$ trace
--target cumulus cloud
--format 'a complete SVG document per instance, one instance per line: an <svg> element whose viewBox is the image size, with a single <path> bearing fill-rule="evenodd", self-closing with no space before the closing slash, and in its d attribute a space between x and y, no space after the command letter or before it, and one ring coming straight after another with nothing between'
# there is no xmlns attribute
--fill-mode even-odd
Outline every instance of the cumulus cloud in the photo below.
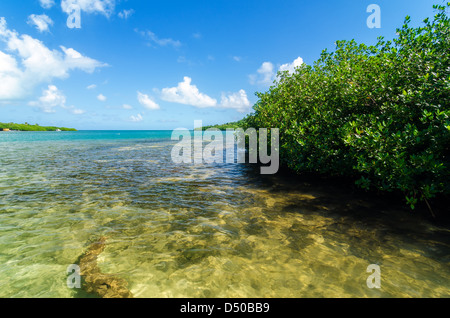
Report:
<svg viewBox="0 0 450 318"><path fill-rule="evenodd" d="M35 39L28 35L21 35L14 30L8 30L5 18L0 17L0 40L6 44L7 53L0 51L0 78L2 85L0 85L0 100L5 100L18 99L22 98L37 85L42 83L49 82L54 78L63 79L68 77L71 70L79 69L90 74L96 69L107 65L83 55L74 49L60 46L60 50L52 50L45 46L42 41Z"/></svg>
<svg viewBox="0 0 450 318"><path fill-rule="evenodd" d="M114 12L115 8L116 0L61 0L61 7L64 12L70 14L74 7L78 7L82 11L89 13L97 13L102 14L108 17Z"/></svg>
<svg viewBox="0 0 450 318"><path fill-rule="evenodd" d="M121 108L128 110L134 109L133 108L131 105L125 104L121 106L123 107Z"/></svg>
<svg viewBox="0 0 450 318"><path fill-rule="evenodd" d="M303 59L300 57L299 57L292 62L293 63L284 64L280 66L279 71L284 72L282 71L287 71L291 74L295 73L295 69L303 64Z"/></svg>
<svg viewBox="0 0 450 318"><path fill-rule="evenodd" d="M39 0L41 7L45 9L49 9L55 5L55 1L53 0Z"/></svg>
<svg viewBox="0 0 450 318"><path fill-rule="evenodd" d="M174 40L170 38L160 38L154 33L150 31L140 31L137 29L135 29L135 33L136 32L143 36L150 41L149 44L150 46L154 45L161 46L171 46L175 48L177 48L181 46L181 42L177 40Z"/></svg>
<svg viewBox="0 0 450 318"><path fill-rule="evenodd" d="M54 85L49 85L47 89L43 91L42 96L36 101L29 102L29 105L37 108L46 113L55 113L56 111L55 109L59 107L67 110L73 114L78 115L83 114L85 111L78 109L73 106L66 106L66 98L62 92Z"/></svg>
<svg viewBox="0 0 450 318"><path fill-rule="evenodd" d="M191 85L191 78L185 76L183 82L180 82L177 87L167 88L162 89L161 95L161 99L170 102L178 103L188 105L190 105L201 108L208 107L213 107L217 105L217 100L210 97L204 94L199 92L198 88L194 85Z"/></svg>
<svg viewBox="0 0 450 318"><path fill-rule="evenodd" d="M97 97L98 100L103 102L107 100L107 97L102 94L99 94Z"/></svg>
<svg viewBox="0 0 450 318"><path fill-rule="evenodd" d="M43 94L38 101L34 101L29 103L30 106L34 106L40 108L43 112L48 113L55 113L54 107L64 107L66 102L66 97L59 91L57 87L53 85L49 85L47 90L43 90Z"/></svg>
<svg viewBox="0 0 450 318"><path fill-rule="evenodd" d="M94 84L93 84L91 85L90 85L86 87L88 90L92 90L96 88L98 86Z"/></svg>
<svg viewBox="0 0 450 318"><path fill-rule="evenodd" d="M130 116L130 121L135 122L140 122L144 119L143 118L141 114L136 115L138 116L131 115L133 116Z"/></svg>
<svg viewBox="0 0 450 318"><path fill-rule="evenodd" d="M40 15L37 15L33 14L28 17L27 23L32 26L33 26L40 32L49 32L49 26L53 24L53 20L52 22L51 18L44 14Z"/></svg>
<svg viewBox="0 0 450 318"><path fill-rule="evenodd" d="M147 95L140 92L138 92L138 97L137 95L138 101L139 103L146 108L152 110L156 110L160 109L160 106L155 102Z"/></svg>
<svg viewBox="0 0 450 318"><path fill-rule="evenodd" d="M125 19L127 19L133 15L135 11L132 9L128 9L130 10L122 10L122 11L118 13L119 18L127 20Z"/></svg>
<svg viewBox="0 0 450 318"><path fill-rule="evenodd" d="M264 62L261 66L257 71L258 74L254 75L250 75L250 84L268 85L272 84L275 74L274 69L274 65L270 62Z"/></svg>
<svg viewBox="0 0 450 318"><path fill-rule="evenodd" d="M247 111L251 108L251 106L246 94L245 90L241 89L239 92L231 94L227 96L223 93L220 106L225 108L229 108L237 110L239 112L243 113Z"/></svg>
<svg viewBox="0 0 450 318"><path fill-rule="evenodd" d="M2 83L0 86L0 100L8 100L17 98L21 96L25 93L25 86L23 80L23 73L18 67L16 59L12 56L4 53L0 50L0 82Z"/></svg>
<svg viewBox="0 0 450 318"><path fill-rule="evenodd" d="M92 73L96 68L101 67L106 65L88 57L83 56L83 55L72 48L65 48L64 46L60 46L61 50L65 53L64 60L64 64L68 70L75 69L80 69L88 73Z"/></svg>
<svg viewBox="0 0 450 318"><path fill-rule="evenodd" d="M193 85L191 77L184 77L183 82L178 83L177 87L165 88L161 90L160 98L165 101L198 107L199 108L206 108L210 107L217 108L226 108L233 109L239 112L243 113L249 110L251 106L246 93L242 88L239 92L226 94L222 93L221 101L220 103L215 99L205 94L200 92L196 85Z"/></svg>
<svg viewBox="0 0 450 318"><path fill-rule="evenodd" d="M273 63L269 62L264 62L261 66L257 71L257 74L253 74L249 76L250 82L251 84L255 85L255 84L259 85L270 86L277 79L277 75L275 71L275 67ZM291 63L282 64L277 71L287 71L291 74L294 74L295 68L303 64L303 60L300 56Z"/></svg>

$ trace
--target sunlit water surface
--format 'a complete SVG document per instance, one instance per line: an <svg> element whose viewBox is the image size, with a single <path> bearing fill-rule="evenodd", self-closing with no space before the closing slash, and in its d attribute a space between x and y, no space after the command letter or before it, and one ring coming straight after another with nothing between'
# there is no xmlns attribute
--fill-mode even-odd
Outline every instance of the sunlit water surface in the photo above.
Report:
<svg viewBox="0 0 450 318"><path fill-rule="evenodd" d="M170 132L57 132L51 133L0 133L0 289L0 297L87 297L81 292L67 287L67 267L75 262L100 235L107 237L106 248L97 261L102 271L126 279L135 297L450 297L450 231L442 226L434 225L410 212L355 194L344 187L313 184L280 176L262 177L254 167L240 164L178 165L172 163L170 153L175 142L170 140ZM369 275L366 271L369 264L379 264L381 269L381 289L369 289L366 282Z"/></svg>

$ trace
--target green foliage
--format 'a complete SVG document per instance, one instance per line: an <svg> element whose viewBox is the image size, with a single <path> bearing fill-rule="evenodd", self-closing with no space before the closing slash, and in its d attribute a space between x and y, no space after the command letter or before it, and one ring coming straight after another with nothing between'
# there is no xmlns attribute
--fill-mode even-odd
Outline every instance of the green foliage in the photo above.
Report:
<svg viewBox="0 0 450 318"><path fill-rule="evenodd" d="M6 128L11 130L22 131L56 131L58 128L62 131L76 131L76 129L70 128L59 127L49 126L39 126L38 124L34 125L30 125L27 123L23 124L9 123L0 123L0 130Z"/></svg>
<svg viewBox="0 0 450 318"><path fill-rule="evenodd" d="M413 209L419 200L426 200L440 193L449 194L450 138L450 25L446 10L450 5L446 6L433 6L438 11L433 20L429 19L424 20L424 26L416 28L409 27L410 17L406 18L403 27L397 30L398 37L392 41L386 41L381 37L375 46L368 46L351 41L337 41L335 52L323 51L319 60L313 66L302 64L291 76L288 72L278 73L278 80L266 93L257 93L259 100L254 107L254 113L245 120L245 127L280 127L280 159L283 164L298 172L315 172L335 176L347 176L355 179L357 185L365 189L378 189L388 191L403 191L407 202Z"/></svg>
<svg viewBox="0 0 450 318"><path fill-rule="evenodd" d="M244 120L240 120L240 121L228 123L220 125L213 125L201 127L203 131L211 128L215 128L220 130L233 129L242 128L244 125Z"/></svg>

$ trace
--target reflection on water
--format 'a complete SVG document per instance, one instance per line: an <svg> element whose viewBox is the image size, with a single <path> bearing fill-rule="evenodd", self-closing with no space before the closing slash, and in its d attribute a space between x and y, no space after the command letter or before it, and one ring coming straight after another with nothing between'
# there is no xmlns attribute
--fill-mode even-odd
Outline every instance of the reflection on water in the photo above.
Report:
<svg viewBox="0 0 450 318"><path fill-rule="evenodd" d="M106 247L96 260L102 273L111 273L125 280L134 297L450 297L450 230L423 221L410 212L353 193L343 186L316 184L281 176L259 176L259 170L247 165L224 164L216 165L175 165L169 160L173 143L129 140L73 141L0 143L0 293L0 297L76 297L88 295L66 287L67 266L73 264L92 242L101 237L106 237ZM368 289L366 267L371 264L381 265L381 289Z"/></svg>

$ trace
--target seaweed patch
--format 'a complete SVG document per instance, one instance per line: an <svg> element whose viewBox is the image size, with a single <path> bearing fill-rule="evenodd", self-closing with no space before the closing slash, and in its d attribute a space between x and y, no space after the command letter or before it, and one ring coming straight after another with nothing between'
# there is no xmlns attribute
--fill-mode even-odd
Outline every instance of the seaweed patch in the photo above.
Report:
<svg viewBox="0 0 450 318"><path fill-rule="evenodd" d="M105 274L101 272L97 261L98 257L104 250L106 246L106 237L102 236L90 245L87 250L79 259L78 263L82 279L82 289L90 294L94 294L102 298L132 298L133 296L128 287L128 281L113 274Z"/></svg>

